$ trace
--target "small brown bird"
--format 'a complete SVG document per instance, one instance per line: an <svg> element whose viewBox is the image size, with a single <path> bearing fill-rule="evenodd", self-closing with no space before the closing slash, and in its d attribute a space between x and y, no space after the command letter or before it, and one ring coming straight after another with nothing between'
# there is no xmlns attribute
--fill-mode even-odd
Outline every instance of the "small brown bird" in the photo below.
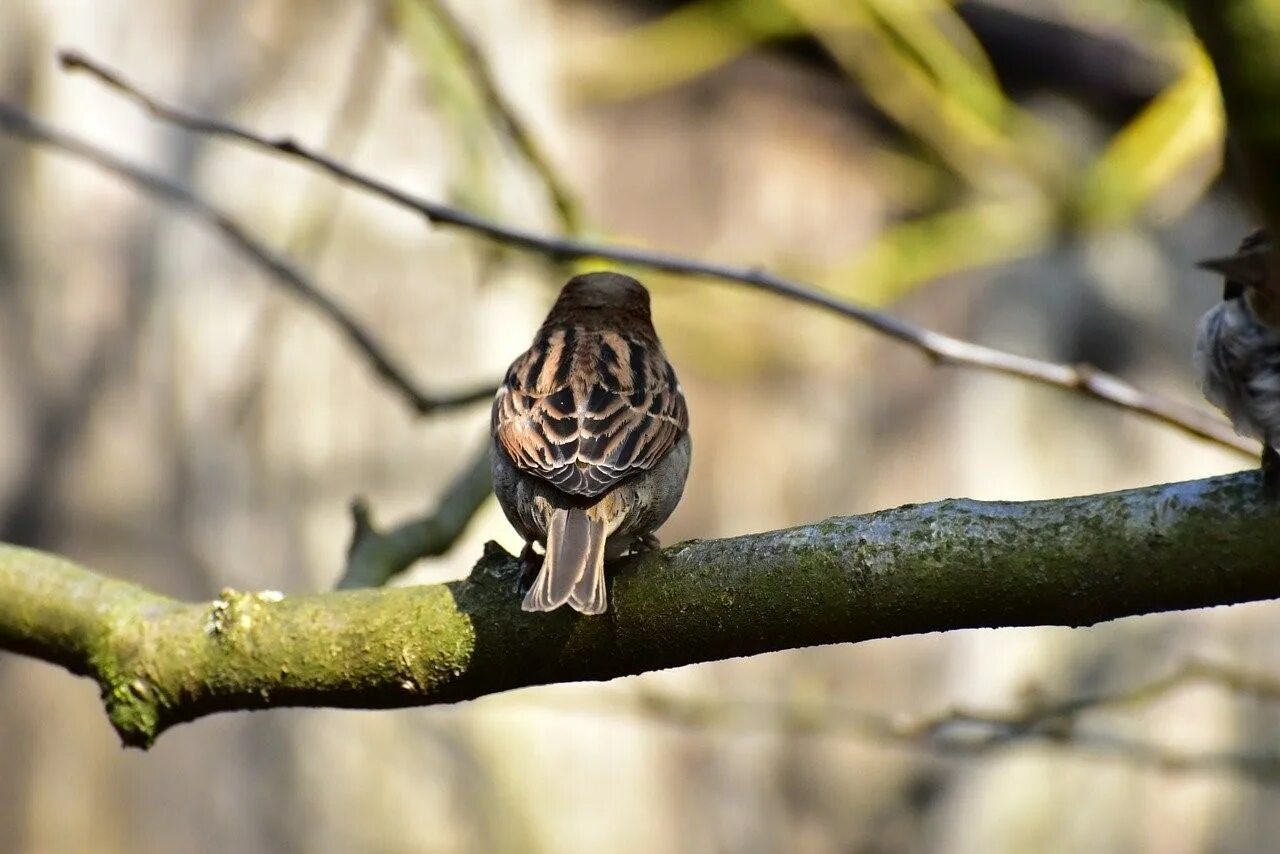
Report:
<svg viewBox="0 0 1280 854"><path fill-rule="evenodd" d="M657 547L652 532L670 516L682 496L691 456L687 407L674 370L668 362L652 324L648 291L634 278L614 273L598 272L572 277L564 287L529 349L511 364L493 402L491 459L495 492L508 520L527 543L521 555L525 579L538 564L533 542L545 544L545 558L521 605L525 611L549 611L566 603L583 614L600 614L608 608L603 562L635 549Z"/></svg>
<svg viewBox="0 0 1280 854"><path fill-rule="evenodd" d="M1198 326L1193 357L1204 396L1231 419L1237 433L1259 439L1263 444L1262 465L1266 495L1280 500L1280 308L1280 261L1267 234L1260 229L1246 237L1234 255L1202 261L1198 266L1224 275L1223 300L1203 316Z"/></svg>

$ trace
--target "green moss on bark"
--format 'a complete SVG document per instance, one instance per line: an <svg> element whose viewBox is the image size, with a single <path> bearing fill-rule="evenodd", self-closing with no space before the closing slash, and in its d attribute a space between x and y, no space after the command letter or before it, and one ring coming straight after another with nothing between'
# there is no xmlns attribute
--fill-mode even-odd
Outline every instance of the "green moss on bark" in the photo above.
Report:
<svg viewBox="0 0 1280 854"><path fill-rule="evenodd" d="M0 546L0 647L35 655L98 679L111 722L127 745L146 746L168 727L212 712L289 705L380 708L454 701L529 685L616 677L661 668L787 648L967 627L1044 624L1077 625L1151 611L1224 604L1280 595L1280 513L1263 503L1256 473L1057 501L1002 504L953 499L726 540L692 541L621 563L612 573L610 612L586 619L564 609L546 615L522 612L514 588L517 560L491 544L467 579L449 584L300 596L225 590L213 602L179 603L35 552Z"/></svg>

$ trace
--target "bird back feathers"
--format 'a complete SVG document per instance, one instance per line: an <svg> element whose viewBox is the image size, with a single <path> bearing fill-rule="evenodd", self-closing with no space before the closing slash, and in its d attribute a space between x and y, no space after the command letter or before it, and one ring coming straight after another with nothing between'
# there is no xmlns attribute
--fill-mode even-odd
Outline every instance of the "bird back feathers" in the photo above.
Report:
<svg viewBox="0 0 1280 854"><path fill-rule="evenodd" d="M565 493L586 498L596 498L622 479L653 467L675 444L688 427L687 407L675 374L651 329L623 330L576 325L544 327L531 348L510 366L492 409L492 428L496 441L519 469L544 479Z"/></svg>

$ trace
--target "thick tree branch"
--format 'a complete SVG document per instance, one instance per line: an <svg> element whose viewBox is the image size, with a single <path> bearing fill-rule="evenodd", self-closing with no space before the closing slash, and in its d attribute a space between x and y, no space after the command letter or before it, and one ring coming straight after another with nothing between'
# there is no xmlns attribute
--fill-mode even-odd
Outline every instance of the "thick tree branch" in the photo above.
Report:
<svg viewBox="0 0 1280 854"><path fill-rule="evenodd" d="M432 224L461 228L496 242L566 261L596 259L666 272L739 284L836 313L915 349L937 363L996 372L1043 384L1071 390L1255 456L1258 443L1237 436L1228 424L1212 413L1142 389L1086 365L1059 364L1014 354L939 333L833 296L763 270L711 263L663 253L566 237L551 237L493 222L467 212L418 197L362 173L321 152L310 150L291 138L268 138L229 122L192 114L165 104L146 94L116 73L79 53L67 51L60 55L65 68L87 72L141 104L155 117L192 131L224 137L319 168L336 179L419 214Z"/></svg>
<svg viewBox="0 0 1280 854"><path fill-rule="evenodd" d="M314 307L333 324L367 361L379 377L403 396L418 413L423 415L468 405L491 398L494 387L487 386L451 395L434 395L422 390L408 374L343 306L316 286L287 258L261 243L230 217L190 191L155 174L139 168L93 145L38 122L13 105L0 102L0 130L77 157L121 178L148 193L187 212L204 224L220 232L239 250L302 300Z"/></svg>
<svg viewBox="0 0 1280 854"><path fill-rule="evenodd" d="M1147 612L1219 605L1280 596L1280 514L1261 501L1260 477L1252 473L1051 502L1002 503L950 500L732 539L687 542L624 564L614 573L610 612L588 619L564 610L548 614L524 614L513 592L517 561L492 545L466 580L446 584L297 596L227 591L214 603L181 603L36 552L0 546L0 648L36 656L98 679L111 721L126 744L145 746L169 726L218 711L292 705L384 708L456 701L530 685L606 679L669 667L789 648L969 627L1053 624L1077 626Z"/></svg>

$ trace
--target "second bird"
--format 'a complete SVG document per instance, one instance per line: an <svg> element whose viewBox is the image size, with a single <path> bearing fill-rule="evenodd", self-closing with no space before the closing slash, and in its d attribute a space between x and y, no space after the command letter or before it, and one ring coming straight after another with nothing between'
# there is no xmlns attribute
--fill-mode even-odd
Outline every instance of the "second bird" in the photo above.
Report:
<svg viewBox="0 0 1280 854"><path fill-rule="evenodd" d="M1280 499L1280 320L1280 261L1266 232L1259 230L1246 237L1234 255L1204 261L1199 265L1224 275L1223 300L1203 315L1197 330L1194 357L1205 397L1231 419L1238 433L1259 439L1263 444L1262 465L1266 494L1273 499Z"/></svg>
<svg viewBox="0 0 1280 854"><path fill-rule="evenodd" d="M691 455L687 407L674 370L668 362L652 324L648 291L636 280L625 275L601 272L576 276L565 285L530 348L509 367L492 406L492 467L495 493L509 521L526 542L521 562L528 572L537 564L532 543L545 544L545 558L521 605L525 611L548 611L565 604L584 614L599 614L608 609L604 562L625 552L657 545L652 532L670 517L682 495Z"/></svg>

